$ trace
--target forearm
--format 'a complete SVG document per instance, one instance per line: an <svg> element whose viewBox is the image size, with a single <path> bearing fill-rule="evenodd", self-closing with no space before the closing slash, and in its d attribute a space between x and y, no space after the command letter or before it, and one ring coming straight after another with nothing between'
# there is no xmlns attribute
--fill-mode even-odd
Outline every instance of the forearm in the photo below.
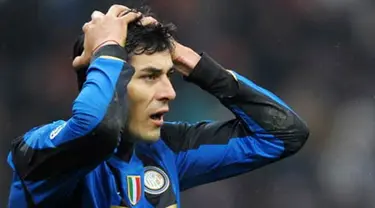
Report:
<svg viewBox="0 0 375 208"><path fill-rule="evenodd" d="M305 141L308 135L308 130L304 122L279 98L270 92L258 86L249 80L233 72L226 70L216 62L205 54L203 54L201 59L193 71L186 79L193 82L216 97L229 109L233 112L247 130L247 135L255 135L261 138L267 138L267 135L272 135L284 142L285 150L285 154L289 154L293 153L299 149Z"/></svg>
<svg viewBox="0 0 375 208"><path fill-rule="evenodd" d="M180 180L180 189L184 190L196 186L234 176L251 171L279 160L294 153L302 147L308 136L308 130L303 121L283 102L276 96L241 76L225 69L204 53L201 58L185 79L194 83L214 96L236 115L235 119L225 121L199 122L194 124L182 123L166 123L162 129L162 137L168 146L174 151L177 156L176 162Z"/></svg>
<svg viewBox="0 0 375 208"><path fill-rule="evenodd" d="M79 95L73 105L72 128L78 132L82 133L89 132L100 124L103 126L108 126L105 116L114 116L112 111L117 111L119 107L119 102L124 102L124 100L116 99L118 97L124 97L124 90L119 90L124 78L120 75L132 70L124 61L126 57L126 53L120 46L112 45L107 45L102 48L96 53L92 59L92 62L87 71L87 78ZM128 76L132 76L128 72Z"/></svg>

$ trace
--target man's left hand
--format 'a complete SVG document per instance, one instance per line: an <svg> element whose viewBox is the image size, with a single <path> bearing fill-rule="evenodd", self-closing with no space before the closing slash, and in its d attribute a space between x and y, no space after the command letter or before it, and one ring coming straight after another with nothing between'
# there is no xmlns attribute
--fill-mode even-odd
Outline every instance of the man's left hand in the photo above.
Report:
<svg viewBox="0 0 375 208"><path fill-rule="evenodd" d="M193 71L195 67L198 63L200 61L201 57L200 55L190 48L183 45L174 40L174 45L175 47L173 52L172 53L172 59L175 65L175 68L181 73L186 76L187 76Z"/></svg>
<svg viewBox="0 0 375 208"><path fill-rule="evenodd" d="M195 67L198 63L201 57L200 55L190 48L183 45L173 39L174 50L172 52L171 50L172 59L175 65L176 70L183 74L183 75L187 76L193 71ZM157 24L158 22L157 20L150 16L141 19L141 25Z"/></svg>

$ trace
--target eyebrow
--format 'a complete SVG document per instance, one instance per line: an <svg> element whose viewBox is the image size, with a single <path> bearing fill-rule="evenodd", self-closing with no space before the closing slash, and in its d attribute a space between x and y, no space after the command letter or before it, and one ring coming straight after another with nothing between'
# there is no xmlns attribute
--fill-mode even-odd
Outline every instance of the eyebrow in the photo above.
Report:
<svg viewBox="0 0 375 208"><path fill-rule="evenodd" d="M164 71L161 69L160 69L153 67L148 67L144 68L139 71L144 72L155 74L160 74ZM169 73L173 71L174 70L173 66L172 68L168 69L167 73Z"/></svg>

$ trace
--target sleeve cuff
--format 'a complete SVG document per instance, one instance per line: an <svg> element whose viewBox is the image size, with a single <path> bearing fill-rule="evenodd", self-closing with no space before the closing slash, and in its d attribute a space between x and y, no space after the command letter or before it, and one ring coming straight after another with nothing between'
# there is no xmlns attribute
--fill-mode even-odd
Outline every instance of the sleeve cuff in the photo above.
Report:
<svg viewBox="0 0 375 208"><path fill-rule="evenodd" d="M219 94L223 93L222 89L227 89L223 91L230 91L229 94L233 94L233 92L237 90L238 84L235 77L231 73L218 63L206 53L201 53L201 58L200 60L194 69L189 75L184 77L186 81L194 83L201 87L203 89L211 92L217 95L218 91L222 91Z"/></svg>
<svg viewBox="0 0 375 208"><path fill-rule="evenodd" d="M109 44L111 45L106 45L102 47L92 56L91 63L98 58L102 56L111 57L115 59L119 59L125 61L127 60L128 56L128 55L125 49L119 45L115 44Z"/></svg>
<svg viewBox="0 0 375 208"><path fill-rule="evenodd" d="M184 77L185 81L192 82L202 87L203 88L207 88L207 87L212 85L219 73L220 74L223 70L224 72L224 68L214 60L207 54L205 53L201 53L201 59L193 70L189 75Z"/></svg>

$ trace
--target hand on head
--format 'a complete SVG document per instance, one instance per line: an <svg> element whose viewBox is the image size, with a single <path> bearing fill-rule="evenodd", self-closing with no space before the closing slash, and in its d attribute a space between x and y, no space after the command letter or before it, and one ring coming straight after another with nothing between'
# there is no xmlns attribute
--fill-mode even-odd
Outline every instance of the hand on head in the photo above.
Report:
<svg viewBox="0 0 375 208"><path fill-rule="evenodd" d="M118 44L124 47L127 33L128 24L140 18L142 13L129 9L128 7L120 5L112 5L106 14L104 14L98 11L94 11L91 16L91 21L84 24L82 29L84 33L84 49L83 53L79 56L75 57L73 64L73 68L79 68L83 66L87 66L89 64L92 54L96 51L101 47L110 44Z"/></svg>
<svg viewBox="0 0 375 208"><path fill-rule="evenodd" d="M128 24L137 21L144 26L159 23L156 19L150 16L144 16L143 18L141 13L122 5L112 5L106 14L98 11L94 11L91 16L91 21L84 24L83 28L84 36L83 53L75 58L73 62L73 67L78 70L89 65L92 56L100 47L110 44L118 44L125 47L128 29ZM200 56L193 50L181 44L171 37L173 40L174 49L171 53L172 58L177 70L185 75L189 75L200 59Z"/></svg>

